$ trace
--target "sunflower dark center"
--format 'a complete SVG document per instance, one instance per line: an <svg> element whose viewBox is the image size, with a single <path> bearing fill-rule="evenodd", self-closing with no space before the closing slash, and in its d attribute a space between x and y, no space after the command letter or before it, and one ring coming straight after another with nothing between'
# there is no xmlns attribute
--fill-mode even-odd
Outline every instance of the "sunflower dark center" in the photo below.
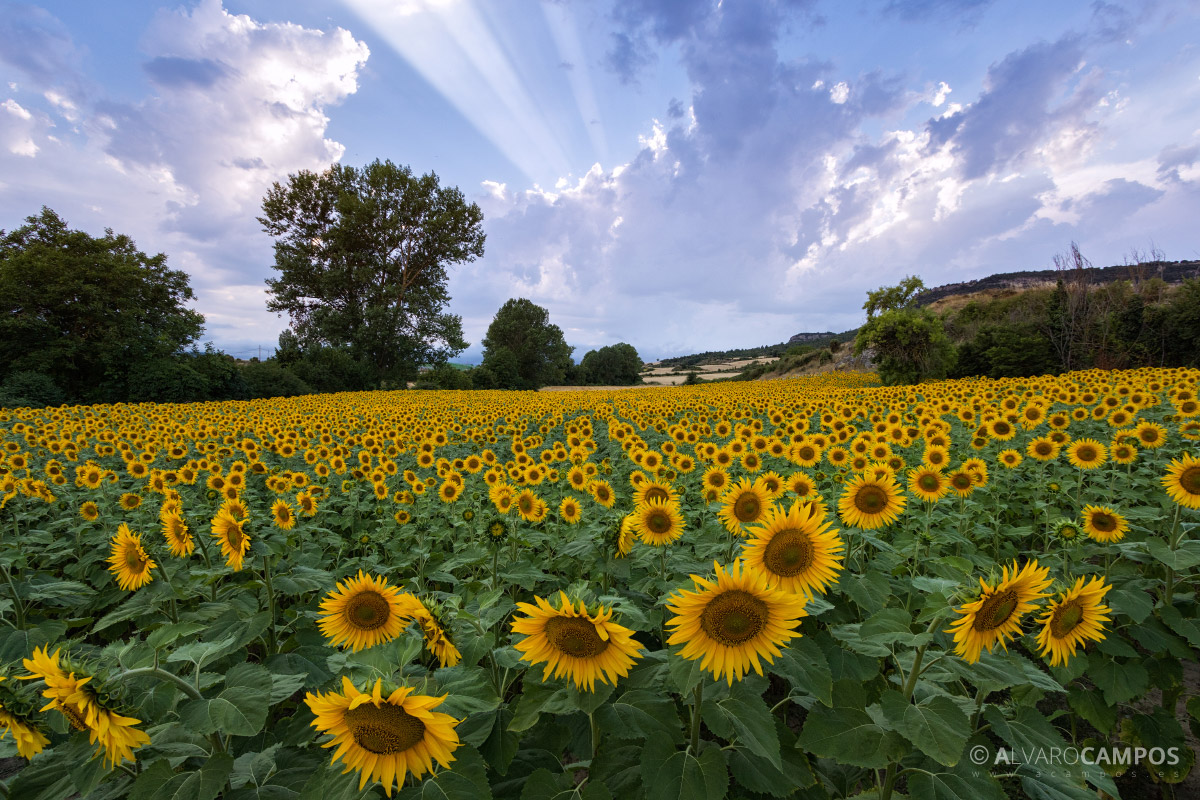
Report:
<svg viewBox="0 0 1200 800"><path fill-rule="evenodd" d="M975 483L970 473L958 473L951 477L951 484L957 489L964 490L970 487Z"/></svg>
<svg viewBox="0 0 1200 800"><path fill-rule="evenodd" d="M762 509L760 500L754 493L745 493L738 497L734 504L733 509L734 516L739 522L746 523L756 521L760 516Z"/></svg>
<svg viewBox="0 0 1200 800"><path fill-rule="evenodd" d="M763 558L764 563L771 571L780 576L789 577L809 570L814 562L815 550L811 538L800 530L791 528L778 531L767 545Z"/></svg>
<svg viewBox="0 0 1200 800"><path fill-rule="evenodd" d="M670 494L664 488L657 486L651 486L645 492L644 497L646 502L657 500L665 501L670 499Z"/></svg>
<svg viewBox="0 0 1200 800"><path fill-rule="evenodd" d="M1190 466L1181 473L1179 477L1179 486L1186 492L1193 495L1200 494L1200 466Z"/></svg>
<svg viewBox="0 0 1200 800"><path fill-rule="evenodd" d="M1068 540L1076 538L1078 535L1078 529L1073 525L1064 525L1059 532L1061 537Z"/></svg>
<svg viewBox="0 0 1200 800"><path fill-rule="evenodd" d="M232 549L236 549L240 547L243 539L243 532L240 523L236 523L229 525L226 536L228 542Z"/></svg>
<svg viewBox="0 0 1200 800"><path fill-rule="evenodd" d="M935 475L927 473L920 476L917 481L918 485L923 491L930 492L936 491L940 486L940 479Z"/></svg>
<svg viewBox="0 0 1200 800"><path fill-rule="evenodd" d="M1082 602L1078 599L1074 599L1055 608L1050 621L1050 630L1053 637L1062 639L1068 635L1082 622L1083 616Z"/></svg>
<svg viewBox="0 0 1200 800"><path fill-rule="evenodd" d="M597 632L594 624L583 618L555 616L545 622L545 634L555 649L571 657L587 659L597 657L609 647L609 641L601 638Z"/></svg>
<svg viewBox="0 0 1200 800"><path fill-rule="evenodd" d="M653 533L657 535L663 535L671 531L672 525L672 521L669 514L666 511L657 509L649 513L645 521L646 527Z"/></svg>
<svg viewBox="0 0 1200 800"><path fill-rule="evenodd" d="M128 568L135 573L139 573L145 569L148 560L135 548L131 547L126 550L126 563Z"/></svg>
<svg viewBox="0 0 1200 800"><path fill-rule="evenodd" d="M856 509L864 514L875 514L880 512L887 506L888 496L885 490L878 486L870 485L861 488L853 498Z"/></svg>
<svg viewBox="0 0 1200 800"><path fill-rule="evenodd" d="M1091 521L1092 527L1103 533L1110 533L1116 530L1117 526L1116 518L1104 512L1098 512L1093 514Z"/></svg>
<svg viewBox="0 0 1200 800"><path fill-rule="evenodd" d="M1037 454L1043 456L1047 456L1051 454L1053 450L1053 445L1048 442L1040 442L1036 444L1034 449Z"/></svg>
<svg viewBox="0 0 1200 800"><path fill-rule="evenodd" d="M1145 429L1139 435L1141 440L1146 443L1153 443L1159 440L1159 435L1157 429Z"/></svg>
<svg viewBox="0 0 1200 800"><path fill-rule="evenodd" d="M815 456L815 452L813 448L809 446L803 446L797 451L801 460L812 460Z"/></svg>
<svg viewBox="0 0 1200 800"><path fill-rule="evenodd" d="M702 629L713 640L725 646L735 646L754 638L766 627L769 617L769 609L766 603L751 593L741 590L732 590L720 594L708 603L702 613L700 621Z"/></svg>
<svg viewBox="0 0 1200 800"><path fill-rule="evenodd" d="M985 600L976 615L973 628L978 631L992 631L1004 625L1013 614L1018 604L1018 596L1016 590L1009 589L991 596Z"/></svg>
<svg viewBox="0 0 1200 800"><path fill-rule="evenodd" d="M344 718L356 744L375 755L394 755L410 749L422 741L425 733L425 724L419 719L409 714L400 706L389 704L377 706L371 703L365 703L357 708L346 710Z"/></svg>
<svg viewBox="0 0 1200 800"><path fill-rule="evenodd" d="M1086 463L1097 459L1097 451L1093 447L1085 445L1078 449L1076 455L1078 460Z"/></svg>
<svg viewBox="0 0 1200 800"><path fill-rule="evenodd" d="M353 627L359 630L374 630L381 627L387 623L391 615L391 607L387 599L377 592L369 590L360 592L350 599L347 604L345 614L348 621Z"/></svg>

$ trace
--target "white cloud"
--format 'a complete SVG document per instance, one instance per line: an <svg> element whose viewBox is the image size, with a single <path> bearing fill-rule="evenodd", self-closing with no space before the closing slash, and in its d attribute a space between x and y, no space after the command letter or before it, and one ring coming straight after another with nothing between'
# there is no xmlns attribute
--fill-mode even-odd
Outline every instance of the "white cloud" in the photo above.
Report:
<svg viewBox="0 0 1200 800"><path fill-rule="evenodd" d="M849 85L843 81L834 85L830 90L830 97L832 102L836 104L844 104L849 98Z"/></svg>

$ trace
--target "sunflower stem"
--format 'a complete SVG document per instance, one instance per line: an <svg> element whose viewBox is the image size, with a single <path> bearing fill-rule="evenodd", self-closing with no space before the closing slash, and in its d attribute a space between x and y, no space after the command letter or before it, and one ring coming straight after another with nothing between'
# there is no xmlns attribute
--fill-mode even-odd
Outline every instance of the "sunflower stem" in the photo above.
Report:
<svg viewBox="0 0 1200 800"><path fill-rule="evenodd" d="M1166 574L1166 584L1163 598L1164 606L1172 604L1175 585L1175 571L1173 567L1168 566ZM1170 549L1173 553L1176 549L1178 545L1176 534L1179 528L1181 504L1176 504L1174 519L1171 531L1168 538Z"/></svg>
<svg viewBox="0 0 1200 800"><path fill-rule="evenodd" d="M268 640L268 655L272 655L278 652L277 634L275 629L276 609L276 604L270 572L269 557L264 553L263 560L263 572L268 604L270 620L267 628Z"/></svg>
<svg viewBox="0 0 1200 800"><path fill-rule="evenodd" d="M600 737L600 729L593 712L588 714L591 738L591 759L593 760L598 756Z"/></svg>
<svg viewBox="0 0 1200 800"><path fill-rule="evenodd" d="M114 682L142 676L153 676L165 682L172 684L191 699L196 700L202 700L203 696L198 689L194 687L184 679L157 666L143 667L124 671L108 678L106 682Z"/></svg>
<svg viewBox="0 0 1200 800"><path fill-rule="evenodd" d="M699 751L701 712L702 699L703 697L703 679L701 679L694 688L693 693L693 702L692 715L690 721L690 746L693 756L697 756Z"/></svg>
<svg viewBox="0 0 1200 800"><path fill-rule="evenodd" d="M17 630L23 630L25 626L25 608L14 584L10 573L6 566L0 566L2 570L12 596Z"/></svg>

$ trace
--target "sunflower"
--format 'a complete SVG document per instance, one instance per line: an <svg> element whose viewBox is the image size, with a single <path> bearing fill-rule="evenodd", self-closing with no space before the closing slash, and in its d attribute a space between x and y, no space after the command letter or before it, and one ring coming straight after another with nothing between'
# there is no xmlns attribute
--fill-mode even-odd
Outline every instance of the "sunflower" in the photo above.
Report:
<svg viewBox="0 0 1200 800"><path fill-rule="evenodd" d="M1023 457L1020 452L1014 449L1005 449L998 454L997 459L1000 464L1010 469L1014 469L1022 463Z"/></svg>
<svg viewBox="0 0 1200 800"><path fill-rule="evenodd" d="M1030 441L1026 448L1026 454L1032 458L1039 461L1049 461L1055 459L1059 455L1060 449L1059 445L1047 437L1037 437Z"/></svg>
<svg viewBox="0 0 1200 800"><path fill-rule="evenodd" d="M147 733L132 727L142 721L114 712L91 684L92 676L78 677L68 664L65 670L59 663L59 649L52 655L48 655L48 645L34 650L31 658L22 660L24 666L32 675L28 677L42 680L46 686L43 697L52 701L40 710L59 710L75 730L88 731L91 745L99 744L104 748L106 765L111 768L125 761L134 761L133 750L150 743Z"/></svg>
<svg viewBox="0 0 1200 800"><path fill-rule="evenodd" d="M936 503L949 492L950 488L949 482L939 469L928 466L923 466L909 471L908 489L920 500L929 503Z"/></svg>
<svg viewBox="0 0 1200 800"><path fill-rule="evenodd" d="M127 510L134 510L141 506L142 499L139 495L131 493L123 493L120 498L119 503L122 509Z"/></svg>
<svg viewBox="0 0 1200 800"><path fill-rule="evenodd" d="M684 521L678 502L655 500L636 506L632 514L634 528L642 542L655 546L664 546L672 543L682 536L684 529Z"/></svg>
<svg viewBox="0 0 1200 800"><path fill-rule="evenodd" d="M226 559L228 566L234 571L240 571L243 565L244 559L250 545L250 537L244 528L246 521L237 519L226 506L222 506L212 521L212 537L220 543L222 554Z"/></svg>
<svg viewBox="0 0 1200 800"><path fill-rule="evenodd" d="M170 510L161 516L162 533L167 541L172 555L179 557L185 557L190 555L194 552L195 544L184 519L178 511Z"/></svg>
<svg viewBox="0 0 1200 800"><path fill-rule="evenodd" d="M508 527L505 521L498 517L491 520L486 527L486 531L488 535L488 540L495 544L502 542L508 536Z"/></svg>
<svg viewBox="0 0 1200 800"><path fill-rule="evenodd" d="M579 503L575 498L568 496L561 501L559 509L559 514L561 519L569 524L576 524L580 521L582 513Z"/></svg>
<svg viewBox="0 0 1200 800"><path fill-rule="evenodd" d="M623 558L628 556L637 537L637 532L634 522L634 514L628 514L622 518L619 529L615 548L617 558Z"/></svg>
<svg viewBox="0 0 1200 800"><path fill-rule="evenodd" d="M769 587L767 574L747 567L739 560L727 570L714 562L715 582L692 574L697 591L682 590L668 601L666 608L675 615L665 625L672 630L667 644L683 644L678 654L687 660L701 660L701 669L711 671L716 680L723 676L730 685L736 680L741 680L752 666L757 674L763 675L760 657L770 663L782 653L778 647L801 635L796 629L807 614L804 609L807 597Z"/></svg>
<svg viewBox="0 0 1200 800"><path fill-rule="evenodd" d="M348 677L342 676L342 693L307 694L305 702L316 718L310 725L333 738L322 746L336 749L332 761L343 760L347 771L356 770L360 773L359 792L371 780L382 782L386 794L390 798L393 786L402 787L408 773L418 780L433 769L433 760L446 769L455 758L452 753L460 744L455 728L459 721L446 713L431 711L446 699L416 694L411 687L399 687L384 697L381 679L377 679L371 692L360 692Z"/></svg>
<svg viewBox="0 0 1200 800"><path fill-rule="evenodd" d="M818 503L795 502L787 512L773 508L762 521L762 528L750 529L750 538L744 556L745 565L766 575L770 586L808 597L825 592L828 586L836 581L844 547L836 529L831 530Z"/></svg>
<svg viewBox="0 0 1200 800"><path fill-rule="evenodd" d="M644 480L634 489L633 501L634 505L641 505L653 500L659 500L665 502L673 501L678 499L676 493L670 484L658 481Z"/></svg>
<svg viewBox="0 0 1200 800"><path fill-rule="evenodd" d="M1139 451L1135 445L1131 443L1114 441L1109 448L1109 455L1114 462L1119 464L1126 465L1134 463L1137 459Z"/></svg>
<svg viewBox="0 0 1200 800"><path fill-rule="evenodd" d="M967 470L960 467L947 476L949 487L958 497L964 498L970 495L976 489L976 482L973 474Z"/></svg>
<svg viewBox="0 0 1200 800"><path fill-rule="evenodd" d="M133 533L126 523L121 523L117 533L111 540L112 548L107 560L110 565L108 569L114 576L121 589L129 591L135 591L153 580L151 572L157 565L147 554L141 543L140 534Z"/></svg>
<svg viewBox="0 0 1200 800"><path fill-rule="evenodd" d="M316 514L318 508L318 504L315 499L310 493L301 491L297 494L295 499L298 509L303 515L311 517Z"/></svg>
<svg viewBox="0 0 1200 800"><path fill-rule="evenodd" d="M948 448L942 446L930 445L925 449L923 457L923 464L935 468L940 469L948 466L950 459Z"/></svg>
<svg viewBox="0 0 1200 800"><path fill-rule="evenodd" d="M14 700L23 700L7 687L0 686L0 740L6 738L8 734L12 733L19 755L27 759L31 759L45 748L50 741L42 732L32 714L32 709L21 709ZM6 681L6 677L0 676L0 682Z"/></svg>
<svg viewBox="0 0 1200 800"><path fill-rule="evenodd" d="M1121 541L1130 528L1126 519L1110 507L1089 505L1082 511L1083 528L1086 534L1094 540L1103 543Z"/></svg>
<svg viewBox="0 0 1200 800"><path fill-rule="evenodd" d="M607 508L612 508L615 502L615 495L610 484L604 480L596 480L589 484L588 489L594 500L601 505Z"/></svg>
<svg viewBox="0 0 1200 800"><path fill-rule="evenodd" d="M453 667L461 661L461 653L447 636L446 629L440 618L440 608L432 602L428 605L422 603L415 615L416 620L421 629L427 649L438 660L440 668Z"/></svg>
<svg viewBox="0 0 1200 800"><path fill-rule="evenodd" d="M1106 448L1098 441L1086 438L1074 441L1068 447L1068 459L1071 465L1079 469L1093 469L1103 465L1107 456Z"/></svg>
<svg viewBox="0 0 1200 800"><path fill-rule="evenodd" d="M875 479L864 475L857 475L846 484L838 505L838 510L845 524L863 529L873 529L882 527L896 521L906 504L907 500L893 477Z"/></svg>
<svg viewBox="0 0 1200 800"><path fill-rule="evenodd" d="M448 504L456 501L459 497L461 493L461 486L457 483L447 479L439 488L438 492L438 496L442 503Z"/></svg>
<svg viewBox="0 0 1200 800"><path fill-rule="evenodd" d="M731 534L740 535L743 530L743 526L753 524L761 520L766 513L770 503L770 494L760 479L752 481L747 477L731 485L721 497L722 508L717 515Z"/></svg>
<svg viewBox="0 0 1200 800"><path fill-rule="evenodd" d="M347 646L354 652L393 640L423 608L415 597L397 587L390 587L386 577L367 576L361 569L357 576L338 583L335 591L327 595L320 604L322 615L318 620L318 626L332 646Z"/></svg>
<svg viewBox="0 0 1200 800"><path fill-rule="evenodd" d="M296 523L296 516L291 506L284 499L278 498L272 505L271 509L273 518L272 521L273 525L283 530L290 530L294 528Z"/></svg>
<svg viewBox="0 0 1200 800"><path fill-rule="evenodd" d="M1160 481L1173 501L1181 506L1191 509L1200 509L1200 459L1193 458L1190 454L1185 453L1182 458L1173 460L1168 467L1167 473Z"/></svg>
<svg viewBox="0 0 1200 800"><path fill-rule="evenodd" d="M1135 427L1135 434L1139 444L1143 447L1150 449L1159 448L1166 444L1167 440L1167 433L1165 428L1159 424L1147 421L1143 421Z"/></svg>
<svg viewBox="0 0 1200 800"><path fill-rule="evenodd" d="M1070 589L1064 592L1050 604L1045 613L1037 622L1043 626L1037 637L1042 656L1051 655L1051 666L1065 666L1069 659L1086 640L1099 641L1105 639L1104 624L1109 621L1111 609L1101 603L1111 587L1101 577L1093 577L1085 583L1085 578L1080 577Z"/></svg>
<svg viewBox="0 0 1200 800"><path fill-rule="evenodd" d="M786 487L791 491L800 499L805 499L816 495L817 491L817 485L810 476L803 472L797 471L788 476L786 483Z"/></svg>
<svg viewBox="0 0 1200 800"><path fill-rule="evenodd" d="M513 503L521 517L527 521L535 521L545 514L545 506L543 501L530 489L525 489L515 497Z"/></svg>
<svg viewBox="0 0 1200 800"><path fill-rule="evenodd" d="M595 680L615 685L618 678L627 675L642 646L632 638L632 631L611 621L613 611L600 605L594 613L589 613L584 602L580 601L577 608L564 592L560 592L560 609L556 609L544 598L535 596L536 605L524 602L518 603L517 609L528 616L513 619L512 631L524 637L513 646L522 654L521 659L534 665L545 663L543 681L565 675L573 681L577 689L593 692Z"/></svg>
<svg viewBox="0 0 1200 800"><path fill-rule="evenodd" d="M86 501L80 506L79 513L82 519L89 522L95 521L99 515L99 509L97 504L92 501Z"/></svg>
<svg viewBox="0 0 1200 800"><path fill-rule="evenodd" d="M1082 532L1076 521L1064 518L1059 518L1051 523L1051 528L1055 536L1056 536L1066 544L1073 544L1078 542Z"/></svg>
<svg viewBox="0 0 1200 800"><path fill-rule="evenodd" d="M1020 633L1021 616L1037 606L1035 601L1047 596L1044 590L1051 584L1048 568L1039 567L1035 559L1021 567L1014 561L1011 568L1004 566L1002 578L995 587L980 579L981 593L980 598L959 608L960 617L946 632L953 632L957 654L969 663L976 663L984 649L990 651L998 643L1006 649L1006 642Z"/></svg>

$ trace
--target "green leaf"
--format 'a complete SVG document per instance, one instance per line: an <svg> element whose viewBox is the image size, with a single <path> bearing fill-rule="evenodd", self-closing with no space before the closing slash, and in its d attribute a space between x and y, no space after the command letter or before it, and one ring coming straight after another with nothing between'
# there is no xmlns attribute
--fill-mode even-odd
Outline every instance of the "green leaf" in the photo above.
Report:
<svg viewBox="0 0 1200 800"><path fill-rule="evenodd" d="M668 663L668 671L672 683L680 694L685 695L690 694L695 687L704 677L704 671L700 668L701 661L697 659L685 659L678 655L678 650L670 652Z"/></svg>
<svg viewBox="0 0 1200 800"><path fill-rule="evenodd" d="M810 786L816 781L807 759L803 753L794 747L794 737L781 720L775 719L776 732L781 743L782 768L775 767L770 760L761 757L743 748L735 748L729 758L730 771L740 786L751 791L784 798L796 790Z"/></svg>
<svg viewBox="0 0 1200 800"><path fill-rule="evenodd" d="M1069 689L1068 698L1071 708L1084 719L1100 731L1107 734L1111 731L1116 721L1116 708L1104 702L1101 691L1087 689L1077 684L1073 684Z"/></svg>
<svg viewBox="0 0 1200 800"><path fill-rule="evenodd" d="M525 783L520 796L520 800L551 800L561 795L569 795L573 793L574 782L569 775L561 772L556 774L545 768L539 768L533 772L525 779Z"/></svg>
<svg viewBox="0 0 1200 800"><path fill-rule="evenodd" d="M809 637L802 637L792 641L770 667L770 671L786 679L796 690L815 697L826 706L832 706L832 693L833 679L828 661L820 647Z"/></svg>
<svg viewBox="0 0 1200 800"><path fill-rule="evenodd" d="M841 591L869 613L882 609L890 595L890 587L887 577L879 572L871 572L867 574L845 578L838 584Z"/></svg>
<svg viewBox="0 0 1200 800"><path fill-rule="evenodd" d="M1114 589L1105 596L1105 603L1115 612L1124 614L1137 623L1143 622L1153 609L1153 599L1145 592L1129 589Z"/></svg>
<svg viewBox="0 0 1200 800"><path fill-rule="evenodd" d="M274 705L290 697L306 685L307 676L303 674L290 674L270 673L272 684L269 699L269 704Z"/></svg>
<svg viewBox="0 0 1200 800"><path fill-rule="evenodd" d="M327 649L322 647L302 646L293 651L268 657L265 663L268 669L274 673L289 674L305 674L304 688L317 687L327 683L332 679L333 675L326 667Z"/></svg>
<svg viewBox="0 0 1200 800"><path fill-rule="evenodd" d="M809 712L797 742L797 747L821 757L856 766L877 769L885 768L890 760L898 760L904 751L904 744L894 732L886 730L878 724L861 708L838 707L829 708L817 705Z"/></svg>
<svg viewBox="0 0 1200 800"><path fill-rule="evenodd" d="M1103 692L1105 702L1112 706L1126 702L1142 695L1148 687L1148 674L1143 666L1135 661L1121 663L1099 652L1094 652L1089 655L1087 673Z"/></svg>
<svg viewBox="0 0 1200 800"><path fill-rule="evenodd" d="M209 758L199 770L175 773L166 760L161 759L140 775L134 784L128 800L213 800L222 792L233 769L234 759L225 753L217 753Z"/></svg>
<svg viewBox="0 0 1200 800"><path fill-rule="evenodd" d="M738 743L743 745L752 753L767 760L777 769L782 769L780 747L773 717L763 698L743 693L741 697L732 694L728 697L715 702L707 701L703 703L703 719L708 723L714 714L719 714L736 735ZM718 729L721 725L709 723L711 728Z"/></svg>
<svg viewBox="0 0 1200 800"><path fill-rule="evenodd" d="M262 666L251 664L239 664L230 670L226 677L225 687L215 698L190 701L180 709L180 721L202 735L219 731L226 734L242 736L251 736L262 730L267 718L273 682L270 674Z"/></svg>
<svg viewBox="0 0 1200 800"><path fill-rule="evenodd" d="M967 798L974 800L1007 800L1007 795L996 780L988 772L984 767L975 766L968 759L960 762L953 768L947 771L915 771L907 775L909 797L924 800L963 800Z"/></svg>
<svg viewBox="0 0 1200 800"><path fill-rule="evenodd" d="M229 653L238 648L237 638L234 634L216 641L200 641L188 643L177 648L168 655L166 661L171 662L179 662L184 661L194 663L198 671L206 663Z"/></svg>
<svg viewBox="0 0 1200 800"><path fill-rule="evenodd" d="M674 700L647 690L630 690L608 705L601 707L596 713L596 718L604 733L617 739L625 740L648 739L656 737L665 737L675 744L681 744L684 740L682 726Z"/></svg>
<svg viewBox="0 0 1200 800"><path fill-rule="evenodd" d="M1088 789L1082 780L1073 780L1055 768L1048 769L1031 764L1020 764L1016 771L1021 779L1021 784L1027 796L1033 800L1096 800L1097 794L1094 790Z"/></svg>
<svg viewBox="0 0 1200 800"><path fill-rule="evenodd" d="M1153 538L1146 541L1147 549L1152 556L1177 572L1184 572L1200 564L1200 540L1187 540L1180 543L1173 552L1165 540L1158 538Z"/></svg>
<svg viewBox="0 0 1200 800"><path fill-rule="evenodd" d="M968 719L955 702L946 696L933 696L915 705L905 700L902 694L894 690L888 690L881 699L884 714L896 730L907 738L920 750L944 766L954 766L962 756L964 746L971 732Z"/></svg>
<svg viewBox="0 0 1200 800"><path fill-rule="evenodd" d="M1194 648L1200 648L1200 625L1191 616L1185 617L1174 605L1165 605L1159 612L1162 620L1176 633L1185 638Z"/></svg>
<svg viewBox="0 0 1200 800"><path fill-rule="evenodd" d="M703 748L699 756L689 752L677 751L670 742L661 740L650 740L644 750L641 762L643 783L645 787L647 800L723 800L728 789L729 775L720 749L715 747Z"/></svg>
<svg viewBox="0 0 1200 800"><path fill-rule="evenodd" d="M1042 754L1047 758L1055 751L1063 753L1068 745L1062 735L1034 706L1018 706L1010 719L1006 718L999 706L989 706L983 714L996 734L1017 753ZM1080 760L1073 763L1064 761L1054 766L1076 779L1082 778L1083 770Z"/></svg>

